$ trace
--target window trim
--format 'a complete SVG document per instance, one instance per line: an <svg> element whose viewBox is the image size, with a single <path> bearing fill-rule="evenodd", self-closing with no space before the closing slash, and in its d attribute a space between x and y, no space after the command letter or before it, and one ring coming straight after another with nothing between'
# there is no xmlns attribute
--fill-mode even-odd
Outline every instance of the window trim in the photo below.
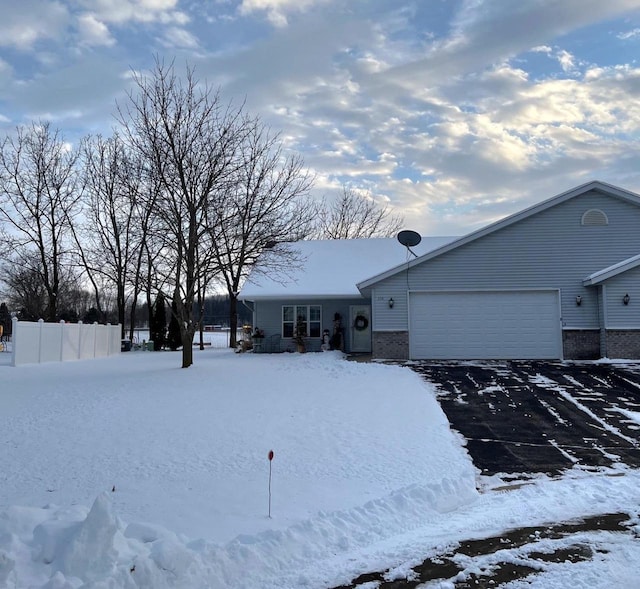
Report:
<svg viewBox="0 0 640 589"><path fill-rule="evenodd" d="M295 327L297 322L298 308L306 308L306 334L304 337L310 338L321 337L322 331L322 305L318 304L289 304L281 306L281 316L282 338L295 338ZM293 314L294 320L292 321L285 321L285 308L294 308ZM317 308L319 311L319 319L315 320L311 320L311 308ZM311 335L311 324L318 324L318 335ZM291 325L291 335L285 335L285 324Z"/></svg>
<svg viewBox="0 0 640 589"><path fill-rule="evenodd" d="M581 226L605 226L609 225L608 217L605 212L600 209L593 208L584 212L581 219Z"/></svg>

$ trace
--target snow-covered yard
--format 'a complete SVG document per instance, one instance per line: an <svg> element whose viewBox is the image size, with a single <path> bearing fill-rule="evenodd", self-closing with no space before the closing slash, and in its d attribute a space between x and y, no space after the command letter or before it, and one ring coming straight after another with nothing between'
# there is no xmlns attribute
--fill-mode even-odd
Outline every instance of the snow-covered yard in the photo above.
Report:
<svg viewBox="0 0 640 589"><path fill-rule="evenodd" d="M613 473L573 472L558 481L541 477L532 484L508 492L476 491L476 482L488 490L500 481L479 481L458 434L452 433L430 387L407 368L345 361L339 353L270 355L236 354L226 350L195 351L195 365L182 371L178 353L130 353L107 359L14 368L0 365L0 587L63 589L94 587L322 588L343 583L361 572L420 559L462 539L500 532L508 528L614 511L637 514L640 507L640 476L622 467ZM637 543L608 540L611 551L564 573L559 569L541 586L552 587L554 578L568 586L577 573L594 581L589 587L636 587L625 582L640 573L640 555ZM269 450L273 450L272 518L268 518Z"/></svg>

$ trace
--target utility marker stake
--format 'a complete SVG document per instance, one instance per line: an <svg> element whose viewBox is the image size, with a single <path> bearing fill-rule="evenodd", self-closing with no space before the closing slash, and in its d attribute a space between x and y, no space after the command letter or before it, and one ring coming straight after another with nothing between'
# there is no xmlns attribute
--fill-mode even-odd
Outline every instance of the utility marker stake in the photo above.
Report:
<svg viewBox="0 0 640 589"><path fill-rule="evenodd" d="M271 488L272 468L272 462L274 457L274 453L271 449L268 454L269 466L269 503L268 516L271 520Z"/></svg>

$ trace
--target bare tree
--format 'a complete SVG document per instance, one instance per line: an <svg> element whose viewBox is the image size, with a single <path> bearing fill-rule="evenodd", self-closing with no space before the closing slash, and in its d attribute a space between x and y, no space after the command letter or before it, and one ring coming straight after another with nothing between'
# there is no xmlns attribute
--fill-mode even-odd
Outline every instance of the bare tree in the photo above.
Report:
<svg viewBox="0 0 640 589"><path fill-rule="evenodd" d="M360 193L349 187L343 186L342 194L336 201L329 203L325 200L320 209L316 234L319 239L348 239L382 237L392 237L400 230L404 221L402 217L393 214L388 205L380 205L367 193Z"/></svg>
<svg viewBox="0 0 640 589"><path fill-rule="evenodd" d="M35 320L47 316L48 308L48 293L42 280L43 272L39 267L40 263L39 257L34 250L28 263L9 262L4 264L1 275L7 297L12 308L20 311L21 318ZM77 315L87 309L86 293L80 288L80 277L76 269L71 265L66 265L60 269L59 280L59 287L57 293L57 319L74 320L78 319Z"/></svg>
<svg viewBox="0 0 640 589"><path fill-rule="evenodd" d="M198 285L209 280L214 267L209 218L210 200L228 176L244 126L241 108L224 107L218 94L206 83L200 84L192 69L188 68L184 79L177 77L173 66L157 61L154 69L149 76L134 74L136 92L130 94L127 106L117 109L128 143L140 154L149 179L157 179L160 190L154 208L155 230L161 232L166 238L161 267L165 269L173 291L168 298L174 301L182 339L182 367L189 367L193 362L193 340L197 325L193 318L193 311Z"/></svg>
<svg viewBox="0 0 640 589"><path fill-rule="evenodd" d="M58 319L58 300L64 266L69 264L72 246L71 229L76 212L80 192L77 185L77 151L72 150L58 131L51 128L49 123L34 124L18 128L15 136L5 138L0 147L0 219L3 223L4 240L10 245L10 253L13 262L39 276L47 295L46 320L53 321Z"/></svg>
<svg viewBox="0 0 640 589"><path fill-rule="evenodd" d="M100 136L88 138L83 147L82 153L83 197L85 223L74 234L77 242L82 264L95 292L96 306L101 315L104 314L100 296L107 285L115 290L119 322L121 326L121 337L124 337L126 294L126 287L133 245L133 230L135 226L132 217L132 203L125 179L125 148L117 133L111 138L105 139Z"/></svg>
<svg viewBox="0 0 640 589"><path fill-rule="evenodd" d="M83 200L85 222L79 230L74 232L83 267L94 289L98 311L104 313L99 295L106 290L114 290L119 323L124 337L127 305L131 301L132 326L135 320L135 303L141 291L141 270L145 245L149 231L149 219L154 202L154 192L143 180L140 159L128 150L119 134L115 133L111 138L105 139L100 136L88 138L82 149ZM147 198L141 198L142 191L146 191Z"/></svg>
<svg viewBox="0 0 640 589"><path fill-rule="evenodd" d="M12 309L19 311L21 319L36 320L43 317L46 311L47 303L47 293L42 282L40 272L28 267L13 263L4 264L2 275L9 303ZM29 266L38 266L36 262Z"/></svg>
<svg viewBox="0 0 640 589"><path fill-rule="evenodd" d="M302 159L297 156L286 156L277 135L272 135L264 125L255 119L239 149L233 175L224 191L216 201L211 219L212 242L221 279L224 283L230 299L230 347L236 347L237 315L237 297L240 286L252 268L264 273L290 269L297 261L295 250L288 242L294 242L309 236L315 219L315 208L307 197L312 184L312 177L304 168ZM260 256L267 249L271 250L268 256ZM260 257L261 265L256 265Z"/></svg>

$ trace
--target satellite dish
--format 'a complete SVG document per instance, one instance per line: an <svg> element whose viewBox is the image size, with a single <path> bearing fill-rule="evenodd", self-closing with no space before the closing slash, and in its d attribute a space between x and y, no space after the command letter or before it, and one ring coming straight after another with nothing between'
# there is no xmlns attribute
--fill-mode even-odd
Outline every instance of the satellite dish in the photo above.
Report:
<svg viewBox="0 0 640 589"><path fill-rule="evenodd" d="M397 233L397 238L398 242L408 248L413 247L417 245L421 242L421 236L417 232L409 230L404 230Z"/></svg>

